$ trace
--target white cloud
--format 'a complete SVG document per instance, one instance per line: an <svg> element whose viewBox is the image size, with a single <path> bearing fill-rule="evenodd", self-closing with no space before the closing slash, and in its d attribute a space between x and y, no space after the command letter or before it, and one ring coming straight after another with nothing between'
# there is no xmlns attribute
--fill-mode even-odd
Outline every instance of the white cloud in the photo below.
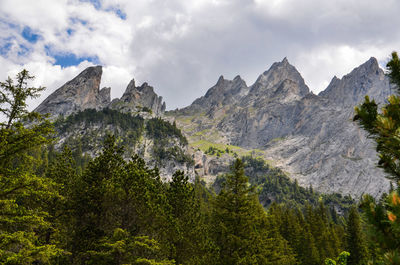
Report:
<svg viewBox="0 0 400 265"><path fill-rule="evenodd" d="M322 1L318 0L195 0L191 1L171 0L134 0L103 0L101 8L96 9L91 3L74 0L1 0L0 5L0 48L9 45L8 53L0 57L0 79L25 67L38 77L35 83L47 86L46 96L92 63L83 61L80 65L62 68L54 65L55 59L49 53L66 54L72 53L82 57L97 57L104 66L102 86L112 86L112 96L120 96L131 78L135 78L138 84L145 81L154 86L157 93L163 96L169 108L182 107L191 103L195 98L204 94L207 88L212 86L221 73L228 79L240 74L250 84L275 61L279 61L286 56L296 66L312 89L317 92L323 89L334 75L341 77L373 55L383 62L392 50L400 48L400 32L397 28L400 23L400 17L397 13L400 8L400 1L356 0ZM21 36L22 30L27 26L41 36L36 43L30 43ZM117 11L126 15L126 19L121 19Z"/></svg>

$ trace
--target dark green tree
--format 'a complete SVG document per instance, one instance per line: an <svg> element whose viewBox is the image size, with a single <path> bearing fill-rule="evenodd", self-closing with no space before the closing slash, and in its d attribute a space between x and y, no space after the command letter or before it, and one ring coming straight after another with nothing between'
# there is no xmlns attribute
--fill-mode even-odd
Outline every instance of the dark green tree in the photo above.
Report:
<svg viewBox="0 0 400 265"><path fill-rule="evenodd" d="M241 160L237 159L232 168L232 174L228 175L220 193L216 197L213 216L215 242L219 249L219 260L216 264L295 264L295 259L291 250L288 246L286 241L281 237L273 223L272 219L269 219L260 203L254 190L248 183L248 179L244 174L244 168Z"/></svg>
<svg viewBox="0 0 400 265"><path fill-rule="evenodd" d="M170 208L171 217L169 223L170 223L169 234L169 241L171 244L171 253L170 258L174 260L179 264L203 264L207 263L208 255L207 245L210 241L208 235L207 227L200 208L200 202L195 193L194 185L190 183L187 176L182 171L178 171L174 174L167 191L167 196Z"/></svg>
<svg viewBox="0 0 400 265"><path fill-rule="evenodd" d="M351 253L350 257L348 259L348 265L356 265L367 264L368 254L366 243L362 229L360 217L358 211L354 206L350 210L347 223L346 232L346 250Z"/></svg>

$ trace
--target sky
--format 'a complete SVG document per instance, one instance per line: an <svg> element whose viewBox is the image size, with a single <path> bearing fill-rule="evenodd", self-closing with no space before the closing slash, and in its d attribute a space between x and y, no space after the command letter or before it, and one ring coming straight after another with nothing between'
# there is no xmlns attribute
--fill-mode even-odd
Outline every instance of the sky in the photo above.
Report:
<svg viewBox="0 0 400 265"><path fill-rule="evenodd" d="M1 81L25 68L36 77L32 85L47 87L41 97L28 103L31 110L51 93L91 65L103 65L102 87L111 87L111 98L121 97L132 77L139 84L146 82L153 86L157 94L161 95L166 102L168 109L180 108L188 105L215 84L220 74L230 80L239 74L250 86L261 73L268 69L273 62L280 61L285 57L297 68L304 78L306 83L315 94L324 90L334 75L340 78L371 57L376 57L383 68L393 50L400 50L400 1L394 0L172 0L0 0L0 77Z"/></svg>

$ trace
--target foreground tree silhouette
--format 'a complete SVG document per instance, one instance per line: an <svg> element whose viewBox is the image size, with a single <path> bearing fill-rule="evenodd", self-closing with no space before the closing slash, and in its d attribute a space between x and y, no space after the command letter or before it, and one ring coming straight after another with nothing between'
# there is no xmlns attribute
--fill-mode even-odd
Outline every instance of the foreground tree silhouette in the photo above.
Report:
<svg viewBox="0 0 400 265"><path fill-rule="evenodd" d="M379 155L379 161L378 166L384 169L389 174L388 178L398 182L400 181L400 99L399 95L400 89L400 61L397 53L393 51L391 60L387 63L388 75L392 84L396 86L397 95L391 95L388 99L388 103L382 107L380 112L378 112L378 106L374 100L370 100L368 96L365 97L365 101L359 106L355 107L355 114L354 118L369 134L371 138L375 140L377 144L376 149ZM398 195L400 190L398 187L397 190L391 191L390 196L383 197L378 203L371 196L365 195L361 203L361 207L364 211L370 227L370 237L374 243L373 260L376 264L400 264L400 200Z"/></svg>
<svg viewBox="0 0 400 265"><path fill-rule="evenodd" d="M248 179L244 174L244 168L241 160L237 159L232 168L232 174L228 175L220 193L216 198L213 216L215 241L219 249L219 264L295 264L295 259L287 243L279 234L276 227L268 217L258 200L257 195L254 191L254 187L249 186Z"/></svg>
<svg viewBox="0 0 400 265"><path fill-rule="evenodd" d="M53 132L50 122L37 113L27 111L26 99L38 97L42 87L36 88L27 86L28 81L33 79L25 69L16 75L16 82L10 78L0 84L0 112L4 121L0 123L0 264L20 264L47 263L62 251L44 236L54 229L48 219L48 213L45 206L41 202L46 199L59 196L57 192L52 189L53 183L48 179L35 175L35 169L42 162L36 156L32 155L46 144L51 142L50 138Z"/></svg>

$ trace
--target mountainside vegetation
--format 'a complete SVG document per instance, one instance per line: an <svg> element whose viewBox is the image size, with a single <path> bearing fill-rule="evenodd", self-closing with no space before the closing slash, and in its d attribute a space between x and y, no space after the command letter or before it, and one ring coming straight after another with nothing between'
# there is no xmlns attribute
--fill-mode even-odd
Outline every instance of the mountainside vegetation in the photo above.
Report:
<svg viewBox="0 0 400 265"><path fill-rule="evenodd" d="M108 133L115 136L122 146L126 146L125 151L125 156L128 157L137 153L144 156L145 148L141 146L144 137L152 142L151 157L157 166L162 166L164 160L172 160L181 163L186 163L190 166L193 162L191 157L182 150L188 144L186 139L176 125L159 118L144 119L140 116L133 116L130 114L107 108L101 110L87 109L68 116L65 118L61 116L55 122L55 128L59 138L64 138L64 144L57 149L61 150L63 146L67 146L74 151L77 150L82 153L93 153L94 150L100 151L103 142Z"/></svg>

